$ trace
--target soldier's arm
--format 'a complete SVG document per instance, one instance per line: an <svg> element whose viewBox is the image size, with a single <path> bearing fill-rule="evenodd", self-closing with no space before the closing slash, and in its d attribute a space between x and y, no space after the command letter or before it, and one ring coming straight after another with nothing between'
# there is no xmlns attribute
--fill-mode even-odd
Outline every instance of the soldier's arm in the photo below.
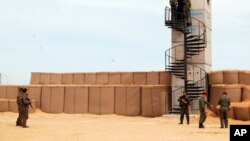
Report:
<svg viewBox="0 0 250 141"><path fill-rule="evenodd" d="M24 104L29 105L31 103L27 96L25 95L24 94L23 99Z"/></svg>

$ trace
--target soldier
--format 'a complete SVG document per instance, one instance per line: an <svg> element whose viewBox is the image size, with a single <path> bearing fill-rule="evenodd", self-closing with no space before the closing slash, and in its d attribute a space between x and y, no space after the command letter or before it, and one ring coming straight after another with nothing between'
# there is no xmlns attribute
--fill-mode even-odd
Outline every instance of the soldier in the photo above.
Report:
<svg viewBox="0 0 250 141"><path fill-rule="evenodd" d="M28 126L26 125L28 117L28 112L29 106L31 103L30 99L28 98L27 89L25 88L23 88L23 96L20 104L21 118L21 126L24 128L28 128Z"/></svg>
<svg viewBox="0 0 250 141"><path fill-rule="evenodd" d="M205 91L201 94L201 98L199 100L199 107L200 113L199 124L199 128L205 128L203 124L205 121L207 117L206 112L206 105L211 106L209 107L213 107L213 105L209 104L206 100L207 92Z"/></svg>
<svg viewBox="0 0 250 141"><path fill-rule="evenodd" d="M177 8L177 13L178 11L177 18L179 20L183 20L183 14L184 4L184 0L177 0L178 5Z"/></svg>
<svg viewBox="0 0 250 141"><path fill-rule="evenodd" d="M18 95L16 101L18 108L18 117L16 122L16 126L21 126L21 108L20 110L21 106L21 104L20 106L23 95L23 88L19 88L18 91L19 89Z"/></svg>
<svg viewBox="0 0 250 141"><path fill-rule="evenodd" d="M187 123L188 125L189 123L189 118L190 120L189 115L189 109L188 109L190 102L190 100L185 91L183 91L183 95L179 97L178 101L180 102L181 113L180 118L180 123L178 124L183 124L184 116L185 115L186 115Z"/></svg>
<svg viewBox="0 0 250 141"><path fill-rule="evenodd" d="M171 8L171 19L174 20L176 19L176 13L177 7L178 5L177 0L171 0L169 1Z"/></svg>
<svg viewBox="0 0 250 141"><path fill-rule="evenodd" d="M230 98L228 97L226 92L223 92L223 94L219 100L218 103L219 106L220 104L220 111L219 109L220 113L220 118L221 128L228 128L228 112L230 104Z"/></svg>
<svg viewBox="0 0 250 141"><path fill-rule="evenodd" d="M187 26L191 26L191 15L190 15L191 1L189 0L184 0L184 5L183 3L184 7L183 5L183 11L186 16L186 20Z"/></svg>

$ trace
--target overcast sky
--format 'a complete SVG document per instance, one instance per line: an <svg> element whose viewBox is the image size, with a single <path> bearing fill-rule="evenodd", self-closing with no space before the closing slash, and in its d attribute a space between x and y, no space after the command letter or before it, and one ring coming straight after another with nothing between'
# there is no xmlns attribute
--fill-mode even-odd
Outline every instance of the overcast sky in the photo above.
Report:
<svg viewBox="0 0 250 141"><path fill-rule="evenodd" d="M101 71L143 71L164 70L164 51L170 47L171 43L171 30L164 26L164 8L169 4L168 0L0 0L0 73L2 73L2 83L13 84L28 84L30 80L30 76L31 72L78 72ZM212 66L213 70L224 69L250 69L250 52L249 54L250 33L249 22L250 12L249 7L250 1L246 0L212 0L212 58L213 62Z"/></svg>

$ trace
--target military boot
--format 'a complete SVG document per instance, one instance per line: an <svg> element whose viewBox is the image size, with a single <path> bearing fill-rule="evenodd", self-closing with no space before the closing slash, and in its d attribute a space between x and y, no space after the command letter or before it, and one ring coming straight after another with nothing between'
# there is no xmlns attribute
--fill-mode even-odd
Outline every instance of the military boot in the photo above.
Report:
<svg viewBox="0 0 250 141"><path fill-rule="evenodd" d="M199 128L204 128L204 125L201 123L199 123Z"/></svg>

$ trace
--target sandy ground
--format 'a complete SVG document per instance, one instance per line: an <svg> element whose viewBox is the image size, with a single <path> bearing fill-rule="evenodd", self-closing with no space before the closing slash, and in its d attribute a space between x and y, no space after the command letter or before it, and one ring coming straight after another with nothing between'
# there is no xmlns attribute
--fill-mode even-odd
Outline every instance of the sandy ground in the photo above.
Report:
<svg viewBox="0 0 250 141"><path fill-rule="evenodd" d="M133 117L120 116L116 115L103 115L81 114L48 114L36 109L36 112L31 114L28 122L29 128L23 128L15 126L15 121L18 113L4 112L0 113L0 141L72 141L142 141L183 141L183 139L186 141L229 141L229 129L219 129L219 121L218 117L209 116L205 123L206 129L198 129L198 115L192 115L191 121L191 125L179 125L179 116L170 115L157 118ZM239 121L230 119L230 124L250 124L250 121Z"/></svg>

